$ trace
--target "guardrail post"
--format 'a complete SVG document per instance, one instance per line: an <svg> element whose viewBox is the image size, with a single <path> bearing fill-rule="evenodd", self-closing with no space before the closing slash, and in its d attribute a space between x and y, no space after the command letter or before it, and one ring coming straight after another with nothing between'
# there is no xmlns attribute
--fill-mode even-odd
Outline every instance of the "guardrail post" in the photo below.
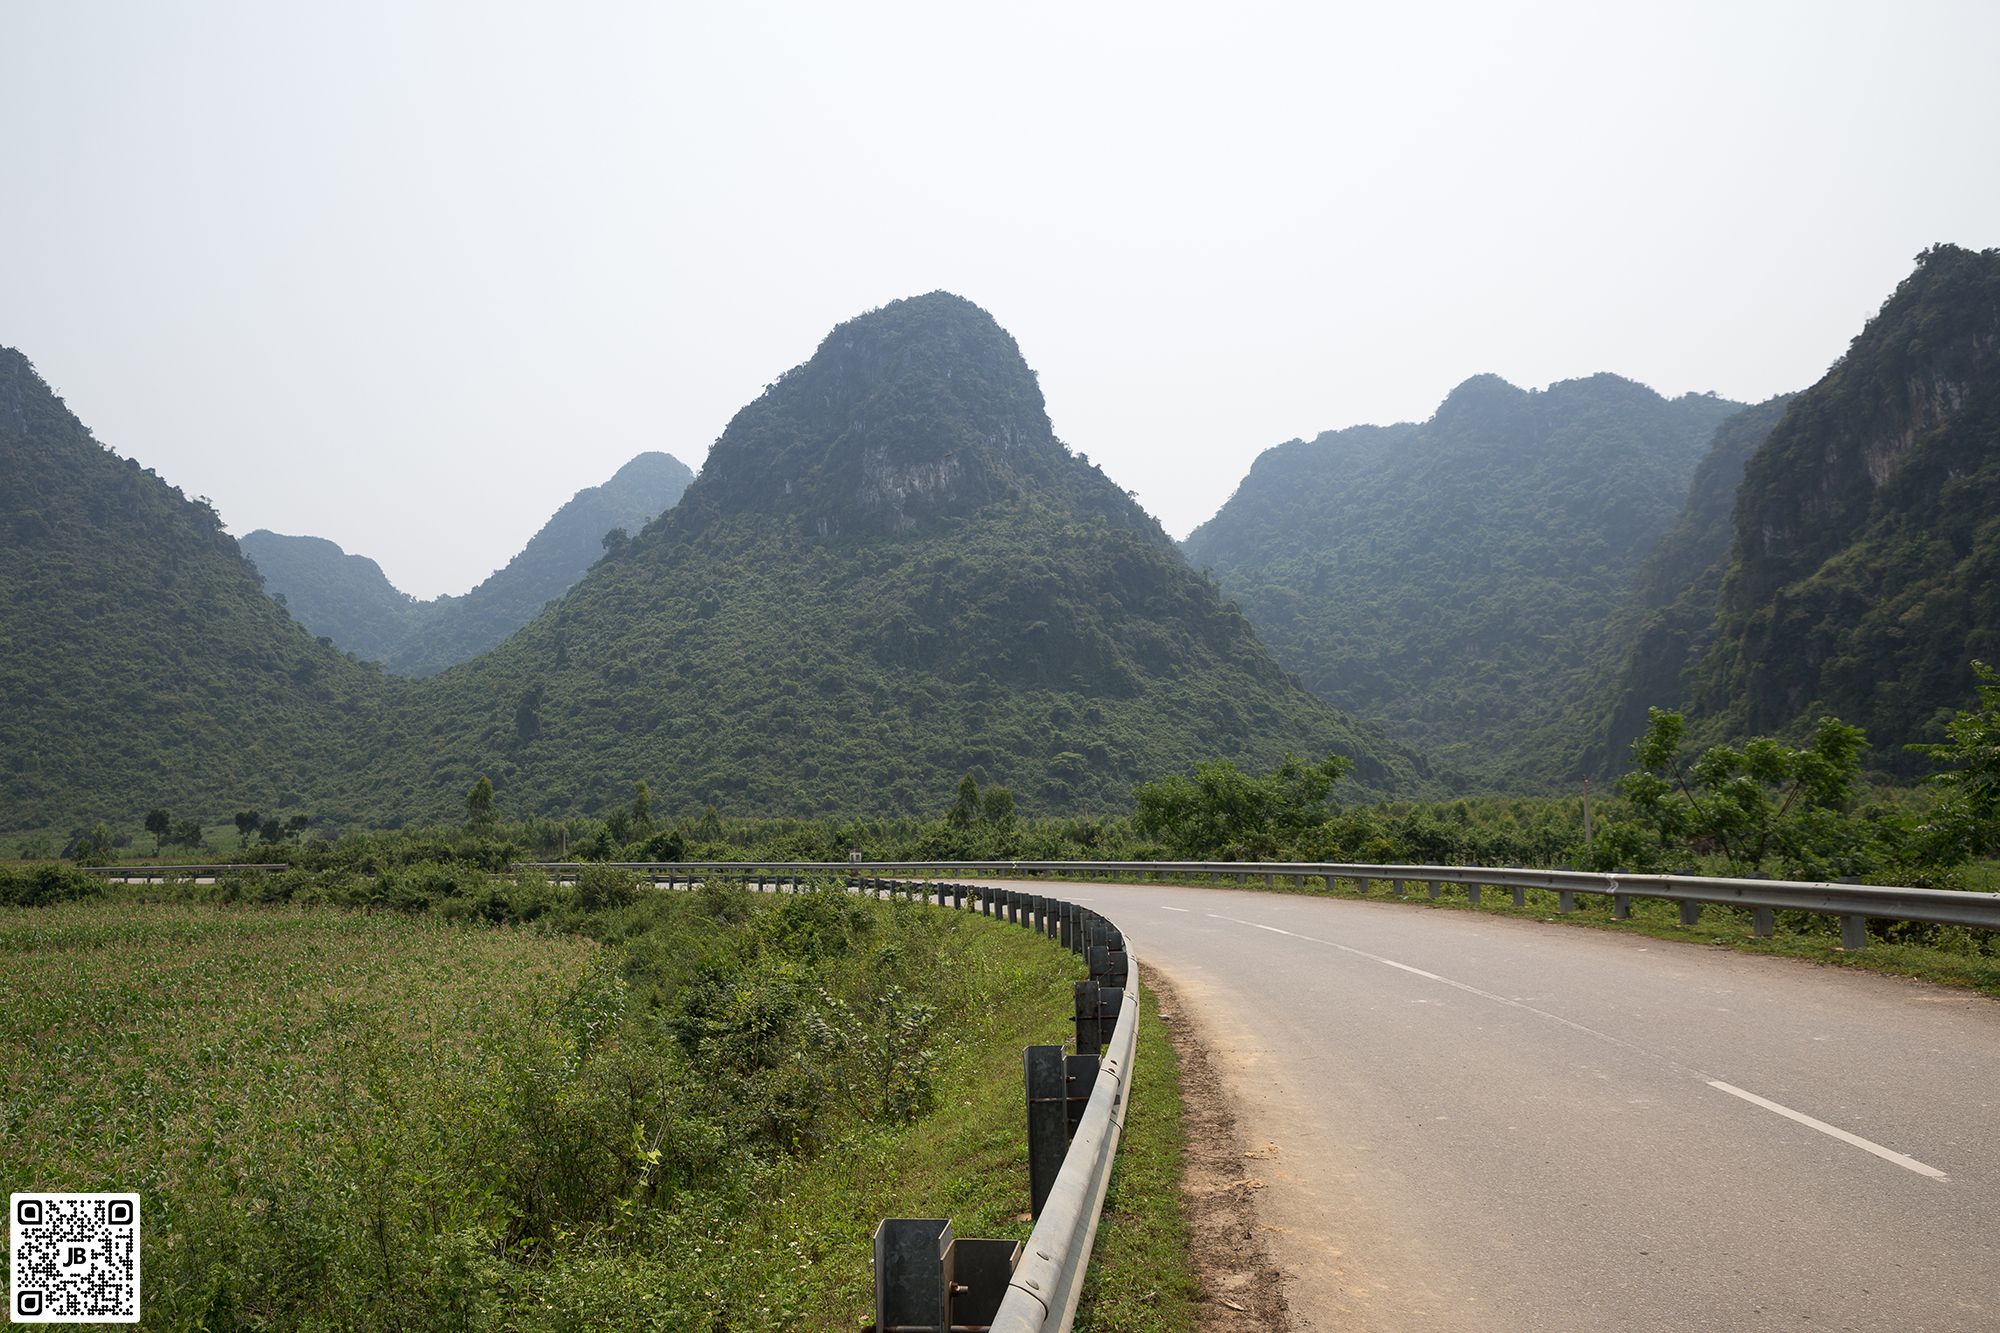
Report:
<svg viewBox="0 0 2000 1333"><path fill-rule="evenodd" d="M1075 1008L1075 1043L1078 1053L1095 1056L1101 1052L1102 1044L1099 1028L1099 1015L1101 988L1096 980L1074 982L1073 989Z"/></svg>
<svg viewBox="0 0 2000 1333"><path fill-rule="evenodd" d="M1019 1241L995 1239L960 1239L954 1244L953 1263L954 1287L950 1306L951 1329L987 1329L995 1320L1008 1291L1023 1248Z"/></svg>
<svg viewBox="0 0 2000 1333"><path fill-rule="evenodd" d="M1856 914L1844 914L1840 916L1842 948L1851 951L1864 949L1869 944L1868 917Z"/></svg>
<svg viewBox="0 0 2000 1333"><path fill-rule="evenodd" d="M879 1224L874 1237L875 1300L875 1327L880 1330L907 1329L946 1331L950 1329L953 1237L948 1219L885 1219Z"/></svg>
<svg viewBox="0 0 2000 1333"><path fill-rule="evenodd" d="M1064 1057L1064 1069L1067 1103L1066 1137L1072 1140L1081 1121L1095 1085L1101 1064L1101 1056L1097 1054L1075 1054Z"/></svg>
<svg viewBox="0 0 2000 1333"><path fill-rule="evenodd" d="M1631 910L1632 894L1613 892L1613 917L1617 920L1629 920L1631 916Z"/></svg>
<svg viewBox="0 0 2000 1333"><path fill-rule="evenodd" d="M1432 880L1428 882L1429 895L1430 900L1437 900L1441 898L1442 890L1442 883L1437 880Z"/></svg>
<svg viewBox="0 0 2000 1333"><path fill-rule="evenodd" d="M1682 900L1678 903L1679 913L1679 923L1685 927L1691 927L1698 924L1701 912L1702 904L1687 900Z"/></svg>
<svg viewBox="0 0 2000 1333"><path fill-rule="evenodd" d="M1567 914L1574 910L1575 902L1575 891L1566 889L1558 890L1558 913Z"/></svg>
<svg viewBox="0 0 2000 1333"><path fill-rule="evenodd" d="M1481 902L1482 885L1476 882L1472 882L1465 885L1471 905L1478 906Z"/></svg>
<svg viewBox="0 0 2000 1333"><path fill-rule="evenodd" d="M1123 986L1101 986L1099 992L1099 1008L1098 1017L1101 1039L1108 1039L1122 1009L1125 994Z"/></svg>
<svg viewBox="0 0 2000 1333"><path fill-rule="evenodd" d="M1030 1045L1024 1051L1031 1214L1038 1219L1061 1167L1069 1140L1068 1092L1064 1066L1065 1053L1060 1045Z"/></svg>
<svg viewBox="0 0 2000 1333"><path fill-rule="evenodd" d="M1093 944L1088 951L1087 964L1090 978L1105 986L1123 986L1128 973L1128 957L1121 932L1111 928L1105 932L1101 943Z"/></svg>
<svg viewBox="0 0 2000 1333"><path fill-rule="evenodd" d="M1400 898L1405 896L1405 881L1401 878L1393 878L1391 882L1391 890L1392 896Z"/></svg>
<svg viewBox="0 0 2000 1333"><path fill-rule="evenodd" d="M1771 938L1775 932L1775 909L1768 907L1754 907L1751 909L1753 936L1760 938Z"/></svg>

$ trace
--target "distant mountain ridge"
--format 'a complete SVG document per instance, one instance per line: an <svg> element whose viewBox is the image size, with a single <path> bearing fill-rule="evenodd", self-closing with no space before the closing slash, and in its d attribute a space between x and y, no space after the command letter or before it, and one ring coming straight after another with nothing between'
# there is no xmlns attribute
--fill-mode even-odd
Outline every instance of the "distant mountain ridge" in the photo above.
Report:
<svg viewBox="0 0 2000 1333"><path fill-rule="evenodd" d="M1211 571L1283 663L1323 698L1438 760L1503 788L1536 789L1555 781L1582 743L1574 704L1597 691L1608 660L1624 647L1611 632L1641 563L1672 522L1715 426L1742 406L1707 394L1672 399L1618 375L1600 374L1528 392L1489 374L1459 384L1426 422L1352 428L1277 446L1260 455L1236 493L1183 544L1192 562Z"/></svg>
<svg viewBox="0 0 2000 1333"><path fill-rule="evenodd" d="M258 529L238 543L265 578L265 588L303 624L364 660L380 662L396 674L419 677L434 674L495 646L572 586L604 552L603 540L612 530L636 530L675 504L694 475L682 462L662 452L645 452L630 460L602 485L583 489L565 503L511 561L468 593L419 602L395 588L372 559L349 554L325 538L286 536Z"/></svg>

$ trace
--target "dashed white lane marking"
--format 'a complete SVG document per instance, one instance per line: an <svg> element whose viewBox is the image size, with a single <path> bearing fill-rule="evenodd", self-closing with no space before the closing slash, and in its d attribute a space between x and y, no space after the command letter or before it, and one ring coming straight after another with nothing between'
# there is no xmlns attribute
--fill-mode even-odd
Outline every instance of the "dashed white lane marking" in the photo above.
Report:
<svg viewBox="0 0 2000 1333"><path fill-rule="evenodd" d="M1505 1006L1528 1012L1599 1040L1659 1062L1680 1073L1700 1079L1709 1086L1807 1126L1928 1178L1948 1182L1948 1174L1910 1157L1715 1078L1703 1071L1631 1042L1538 1007L1338 942L1307 936L1242 919L1209 913L1210 918L1252 927L1328 947L1416 975Z"/></svg>
<svg viewBox="0 0 2000 1333"><path fill-rule="evenodd" d="M1707 1085L1825 1134L1923 1176L1942 1181L1949 1179L1946 1173L1919 1161L1807 1115L1722 1081L1710 1079Z"/></svg>
<svg viewBox="0 0 2000 1333"><path fill-rule="evenodd" d="M1160 905L1160 910L1186 914L1190 914L1190 909L1178 908L1162 905Z"/></svg>

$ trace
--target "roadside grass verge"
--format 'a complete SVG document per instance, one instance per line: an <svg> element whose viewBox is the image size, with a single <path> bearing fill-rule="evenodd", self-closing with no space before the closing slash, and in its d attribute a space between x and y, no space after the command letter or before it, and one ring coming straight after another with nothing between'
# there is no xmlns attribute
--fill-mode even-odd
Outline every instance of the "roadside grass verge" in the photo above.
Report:
<svg viewBox="0 0 2000 1333"><path fill-rule="evenodd" d="M1142 971L1142 1002L1136 1065L1121 1141L1076 1324L1081 1333L1177 1333L1198 1327L1199 1283L1191 1253L1192 1238L1183 1202L1185 1140L1178 1054L1160 1017L1157 992L1146 986Z"/></svg>

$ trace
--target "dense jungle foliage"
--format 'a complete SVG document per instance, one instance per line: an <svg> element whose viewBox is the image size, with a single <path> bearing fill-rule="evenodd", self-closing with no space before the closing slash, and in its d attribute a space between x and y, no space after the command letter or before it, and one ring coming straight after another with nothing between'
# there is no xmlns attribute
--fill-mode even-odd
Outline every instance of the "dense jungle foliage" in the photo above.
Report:
<svg viewBox="0 0 2000 1333"><path fill-rule="evenodd" d="M266 591L280 600L299 623L361 659L379 663L401 676L426 677L496 646L570 588L603 556L608 533L636 531L676 503L694 476L685 465L667 454L647 451L631 460L601 486L583 489L564 504L510 562L466 594L420 602L395 589L375 562L318 537L290 537L259 529L240 539L240 547L264 577Z"/></svg>
<svg viewBox="0 0 2000 1333"><path fill-rule="evenodd" d="M282 861L312 870L375 876L410 863L456 863L495 873L521 862L845 861L852 852L871 860L1273 860L1551 867L1646 873L1667 870L1814 880L1843 877L1938 887L2000 888L1971 865L2000 852L2000 673L1977 665L1976 706L1953 713L1944 741L1923 746L1938 772L1921 788L1873 785L1861 768L1869 742L1861 729L1823 717L1803 746L1768 737L1704 748L1691 741L1683 715L1655 708L1622 777L1608 789L1562 797L1493 797L1427 802L1373 802L1354 799L1348 759L1334 753L1316 761L1290 754L1262 773L1216 758L1163 774L1134 788L1130 815L1035 818L1020 814L1011 789L969 772L923 816L890 818L724 818L714 806L675 813L642 781L597 815L552 818L520 813L484 774L462 795L462 822L396 830L342 830L328 821L238 814L235 838L219 832L208 853L228 861ZM144 843L102 825L73 839L89 859L125 859ZM55 900L66 891L0 880L0 901ZM15 852L48 854L29 838L15 841ZM162 808L162 825L181 826Z"/></svg>
<svg viewBox="0 0 2000 1333"><path fill-rule="evenodd" d="M1797 397L1747 466L1736 503L1733 547L1722 584L1714 645L1696 669L1691 702L1707 736L1801 729L1812 717L1832 712L1878 736L1935 740L1946 716L1971 698L1967 661L2000 658L2000 248L1975 252L1943 244L1928 250L1827 376ZM1883 750L1875 758L1897 772L1911 772L1916 762L1905 750Z"/></svg>
<svg viewBox="0 0 2000 1333"><path fill-rule="evenodd" d="M1568 772L1596 720L1578 704L1596 698L1613 657L1625 650L1614 631L1641 563L1673 521L1710 436L1741 405L1701 394L1670 400L1616 375L1598 375L1527 393L1489 374L1459 385L1427 423L1344 430L1266 450L1229 502L1184 543L1191 562L1212 571L1280 661L1327 701L1488 786L1543 791Z"/></svg>

